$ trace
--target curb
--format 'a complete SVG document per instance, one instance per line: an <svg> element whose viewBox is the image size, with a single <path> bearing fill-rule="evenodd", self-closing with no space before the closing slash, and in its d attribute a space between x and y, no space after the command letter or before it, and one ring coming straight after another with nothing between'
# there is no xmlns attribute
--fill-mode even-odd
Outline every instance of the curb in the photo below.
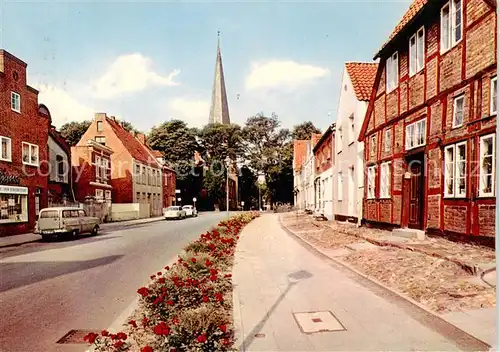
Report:
<svg viewBox="0 0 500 352"><path fill-rule="evenodd" d="M338 259L331 257L324 253L309 242L294 233L285 226L282 221L281 216L279 216L279 222L280 226L285 232L304 244L312 251L316 254L321 256L345 268L380 287L392 293L415 306L445 325L447 325L453 329L457 330L477 344L482 346L482 351L491 351L491 346L487 343L463 330L449 322L439 315L411 298L396 290L385 285L378 280L368 276L352 266ZM453 342L458 343L458 340Z"/></svg>

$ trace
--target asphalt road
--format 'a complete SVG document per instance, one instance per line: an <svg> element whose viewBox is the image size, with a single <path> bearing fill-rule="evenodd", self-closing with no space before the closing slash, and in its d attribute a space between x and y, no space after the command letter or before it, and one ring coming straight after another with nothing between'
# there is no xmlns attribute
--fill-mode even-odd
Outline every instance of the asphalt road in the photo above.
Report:
<svg viewBox="0 0 500 352"><path fill-rule="evenodd" d="M204 213L197 218L174 221L163 221L101 233L97 236L84 238L75 241L27 244L16 247L0 249L0 347L1 352L20 352L85 351L88 346L80 344L55 344L59 339L73 329L89 329L97 331L108 328L131 306L137 297L137 288L148 283L149 276L172 262L185 245L226 217L226 213Z"/></svg>

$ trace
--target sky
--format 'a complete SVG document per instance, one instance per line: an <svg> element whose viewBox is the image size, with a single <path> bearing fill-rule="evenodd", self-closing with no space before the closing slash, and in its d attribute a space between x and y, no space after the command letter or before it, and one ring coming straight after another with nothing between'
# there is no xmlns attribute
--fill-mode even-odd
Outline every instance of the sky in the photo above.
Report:
<svg viewBox="0 0 500 352"><path fill-rule="evenodd" d="M372 61L375 52L379 49L409 6L411 1L254 1L153 1L149 2L129 1L31 1L19 2L0 0L0 47L28 63L28 84L40 91L39 102L46 104L51 112L54 126L59 127L67 121L91 120L95 112L102 112L130 122L138 129L147 133L151 127L173 118L184 120L191 127L200 127L208 122L215 64L218 30L220 41L231 121L243 125L247 118L261 112L269 116L274 112L287 129L308 119L324 131L335 120L344 63L350 61Z"/></svg>

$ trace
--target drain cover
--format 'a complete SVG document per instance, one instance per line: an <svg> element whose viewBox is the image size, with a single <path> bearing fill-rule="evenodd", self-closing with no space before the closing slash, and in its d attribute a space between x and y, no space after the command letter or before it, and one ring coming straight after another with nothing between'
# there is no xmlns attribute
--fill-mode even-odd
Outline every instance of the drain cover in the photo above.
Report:
<svg viewBox="0 0 500 352"><path fill-rule="evenodd" d="M308 334L322 332L343 331L347 330L345 328L333 314L332 312L328 311L321 311L317 312L313 312L293 313L295 319L299 327L303 333Z"/></svg>
<svg viewBox="0 0 500 352"><path fill-rule="evenodd" d="M88 334L92 332L96 332L96 330L83 330L78 329L74 330L71 330L55 343L60 344L88 344L88 342L84 341L84 337Z"/></svg>

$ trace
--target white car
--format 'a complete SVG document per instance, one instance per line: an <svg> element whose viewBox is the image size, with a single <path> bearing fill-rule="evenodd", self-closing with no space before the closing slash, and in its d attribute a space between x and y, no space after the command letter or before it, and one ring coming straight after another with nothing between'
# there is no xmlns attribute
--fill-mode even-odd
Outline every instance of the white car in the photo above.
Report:
<svg viewBox="0 0 500 352"><path fill-rule="evenodd" d="M186 205L181 208L186 212L186 216L190 217L194 217L198 216L198 213L195 207L191 205Z"/></svg>
<svg viewBox="0 0 500 352"><path fill-rule="evenodd" d="M186 218L186 211L184 210L179 206L172 206L168 207L163 210L163 215L165 219L182 219Z"/></svg>

